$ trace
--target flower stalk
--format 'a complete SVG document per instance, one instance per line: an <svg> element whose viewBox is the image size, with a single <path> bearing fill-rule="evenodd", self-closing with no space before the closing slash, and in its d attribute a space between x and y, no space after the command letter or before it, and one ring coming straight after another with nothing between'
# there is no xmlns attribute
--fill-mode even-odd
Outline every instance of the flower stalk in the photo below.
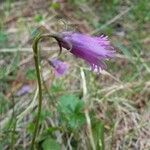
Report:
<svg viewBox="0 0 150 150"><path fill-rule="evenodd" d="M35 125L35 127L32 140L31 145L31 150L34 150L35 141L38 130L40 117L41 113L42 103L42 81L40 71L40 67L39 52L38 45L39 41L43 38L51 38L51 37L56 39L57 41L58 35L45 34L41 35L43 34L40 34L36 36L33 42L32 48L33 50L34 56L34 60L36 72L37 79L38 85L38 92L39 90L38 97L38 109Z"/></svg>
<svg viewBox="0 0 150 150"><path fill-rule="evenodd" d="M41 83L42 79L41 81L40 67L39 56L38 43L42 36L40 35L39 35L34 39L32 48L33 48L34 57L34 61L35 65L36 73L38 84L38 92L39 90L38 97L38 109L37 116L35 124L35 127L32 140L31 146L31 150L34 150L35 141L38 130L40 116L41 112L42 102L42 81Z"/></svg>

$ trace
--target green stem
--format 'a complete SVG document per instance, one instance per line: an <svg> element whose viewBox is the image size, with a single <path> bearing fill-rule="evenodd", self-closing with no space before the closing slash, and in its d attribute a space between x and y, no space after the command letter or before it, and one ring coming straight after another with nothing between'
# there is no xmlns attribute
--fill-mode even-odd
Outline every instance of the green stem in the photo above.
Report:
<svg viewBox="0 0 150 150"><path fill-rule="evenodd" d="M12 100L13 104L13 108L12 117L12 121L10 122L14 123L13 126L11 140L11 150L12 150L16 149L14 147L15 140L15 136L16 132L15 134L16 128L16 118L15 109L15 105L14 96Z"/></svg>
<svg viewBox="0 0 150 150"><path fill-rule="evenodd" d="M33 46L32 46L34 54L34 59L36 72L38 83L39 92L38 99L38 111L36 120L35 127L33 135L33 137L31 145L31 150L34 150L34 146L37 133L38 129L40 116L41 112L42 102L42 87L41 78L39 64L39 54L38 47L38 43L41 38L40 34L38 37L37 35L37 39L36 37L33 43Z"/></svg>
<svg viewBox="0 0 150 150"><path fill-rule="evenodd" d="M38 45L39 41L43 38L48 38L52 37L56 39L57 40L59 38L58 35L54 35L48 34L42 35L40 34L34 39L32 47L33 48L34 58L36 72L38 83L39 92L38 99L38 109L37 116L35 124L35 127L32 140L31 145L31 150L34 150L35 141L38 130L39 125L39 121L41 113L42 101L42 81L40 71L40 67L39 69L40 64L39 61L40 63L39 58L39 52Z"/></svg>

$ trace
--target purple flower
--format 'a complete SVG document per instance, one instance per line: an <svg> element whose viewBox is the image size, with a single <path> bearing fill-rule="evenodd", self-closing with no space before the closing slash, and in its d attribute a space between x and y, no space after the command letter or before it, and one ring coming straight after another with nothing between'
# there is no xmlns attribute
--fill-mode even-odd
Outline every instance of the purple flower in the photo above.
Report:
<svg viewBox="0 0 150 150"><path fill-rule="evenodd" d="M63 32L60 37L62 37L58 40L62 47L67 48L65 49L70 49L70 52L76 56L81 58L88 62L91 66L92 70L96 70L99 71L102 69L106 69L106 65L104 61L109 59L110 58L114 57L115 52L114 48L110 45L110 41L108 40L107 36L102 35L97 37L93 36L86 35L79 33L67 32Z"/></svg>
<svg viewBox="0 0 150 150"><path fill-rule="evenodd" d="M55 69L55 74L58 78L59 77L65 74L67 71L69 67L69 65L68 64L57 59L50 59L48 60L50 65Z"/></svg>
<svg viewBox="0 0 150 150"><path fill-rule="evenodd" d="M31 89L30 85L23 85L21 88L21 90L20 88L18 92L17 90L16 96L20 96L24 95L28 93L31 93L32 91L32 87Z"/></svg>

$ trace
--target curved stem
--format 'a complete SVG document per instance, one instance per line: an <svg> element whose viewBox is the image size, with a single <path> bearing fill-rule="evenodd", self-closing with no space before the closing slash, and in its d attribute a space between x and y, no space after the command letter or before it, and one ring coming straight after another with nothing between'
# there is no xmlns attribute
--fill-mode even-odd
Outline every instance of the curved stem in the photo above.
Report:
<svg viewBox="0 0 150 150"><path fill-rule="evenodd" d="M31 146L31 150L34 150L35 141L38 130L39 125L39 121L41 113L42 101L42 83L40 71L39 65L40 67L39 58L39 54L38 45L39 41L43 38L48 38L52 37L56 39L57 40L59 38L58 35L45 34L43 35L40 34L34 39L32 47L33 49L34 55L34 59L36 72L38 83L39 94L38 97L38 109L37 116L35 124L35 127L32 140Z"/></svg>
<svg viewBox="0 0 150 150"><path fill-rule="evenodd" d="M41 112L42 102L42 87L41 78L39 64L39 54L38 47L38 43L41 38L40 34L38 37L37 35L37 39L36 37L33 43L33 46L32 46L34 54L34 60L35 64L36 72L38 83L39 92L38 99L38 111L36 120L35 127L33 135L33 137L31 145L31 150L34 150L35 139L37 134L39 124L39 120Z"/></svg>

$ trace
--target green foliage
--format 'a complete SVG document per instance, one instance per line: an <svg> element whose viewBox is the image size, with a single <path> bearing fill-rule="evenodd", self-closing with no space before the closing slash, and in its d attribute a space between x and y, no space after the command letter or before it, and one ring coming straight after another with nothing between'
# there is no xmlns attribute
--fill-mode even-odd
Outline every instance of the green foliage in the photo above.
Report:
<svg viewBox="0 0 150 150"><path fill-rule="evenodd" d="M0 43L3 42L5 42L8 38L6 33L1 31L0 32Z"/></svg>
<svg viewBox="0 0 150 150"><path fill-rule="evenodd" d="M69 0L69 2L73 4L80 5L88 2L88 0L79 0L81 1L77 0Z"/></svg>
<svg viewBox="0 0 150 150"><path fill-rule="evenodd" d="M57 109L60 114L60 118L62 122L63 125L64 123L64 127L67 127L72 130L76 130L76 131L84 124L85 120L84 113L83 114L84 108L84 102L80 99L77 97L73 95L65 95L61 97L58 105Z"/></svg>
<svg viewBox="0 0 150 150"><path fill-rule="evenodd" d="M51 8L56 9L57 10L58 8L59 10L61 6L60 3L56 2L54 2L51 4Z"/></svg>
<svg viewBox="0 0 150 150"><path fill-rule="evenodd" d="M35 16L35 20L36 22L40 22L44 19L43 16L44 15L39 15L41 14Z"/></svg>
<svg viewBox="0 0 150 150"><path fill-rule="evenodd" d="M51 112L45 109L42 109L40 119L40 124L44 123L43 122L43 120L44 122L47 117L51 117L52 116ZM35 122L33 123L32 121L30 124L29 122L27 129L29 133L33 133L33 132L35 128ZM36 116L36 113L34 113L32 114Z"/></svg>
<svg viewBox="0 0 150 150"><path fill-rule="evenodd" d="M35 128L35 124L31 122L30 124L29 122L27 129L29 133L33 133Z"/></svg>
<svg viewBox="0 0 150 150"><path fill-rule="evenodd" d="M104 150L105 149L104 140L104 126L102 122L98 121L94 122L96 123L92 123L92 127L94 138L95 143L96 145L96 149L99 150Z"/></svg>
<svg viewBox="0 0 150 150"><path fill-rule="evenodd" d="M36 78L36 73L35 68L29 68L26 73L26 78L29 80L35 80Z"/></svg>
<svg viewBox="0 0 150 150"><path fill-rule="evenodd" d="M4 113L9 107L10 106L10 102L9 102L7 98L6 100L6 98L1 92L0 95L0 114ZM1 87L0 86L0 88L1 88ZM1 106L2 106L2 107L1 108Z"/></svg>
<svg viewBox="0 0 150 150"><path fill-rule="evenodd" d="M5 67L1 67L0 70L0 79L4 79L5 77L5 73L7 68Z"/></svg>
<svg viewBox="0 0 150 150"><path fill-rule="evenodd" d="M50 137L48 137L43 141L42 146L43 150L61 150L61 147L59 143L55 140Z"/></svg>
<svg viewBox="0 0 150 150"><path fill-rule="evenodd" d="M47 118L52 116L52 113L50 111L43 109L41 112L40 121L41 123Z"/></svg>
<svg viewBox="0 0 150 150"><path fill-rule="evenodd" d="M150 1L148 0L139 0L135 6L135 9L133 11L133 15L137 22L138 21L139 23L143 23L150 20L150 10L149 12L150 6Z"/></svg>
<svg viewBox="0 0 150 150"><path fill-rule="evenodd" d="M0 150L4 149L3 148L3 144L1 142L0 144Z"/></svg>
<svg viewBox="0 0 150 150"><path fill-rule="evenodd" d="M6 43L8 39L8 36L5 32L1 31L0 32L0 48L5 46Z"/></svg>
<svg viewBox="0 0 150 150"><path fill-rule="evenodd" d="M56 82L53 82L50 90L52 91L50 92L56 93L62 91L64 88L63 84L64 85L63 81L58 82L58 80L56 84Z"/></svg>

